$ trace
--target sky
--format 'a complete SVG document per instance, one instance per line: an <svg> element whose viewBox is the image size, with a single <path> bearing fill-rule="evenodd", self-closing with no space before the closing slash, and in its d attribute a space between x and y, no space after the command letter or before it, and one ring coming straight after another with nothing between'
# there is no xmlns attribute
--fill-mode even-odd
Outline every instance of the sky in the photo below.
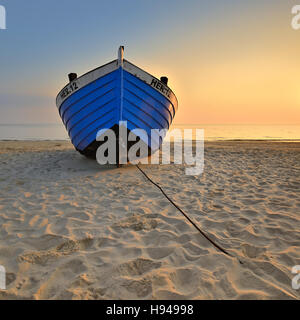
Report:
<svg viewBox="0 0 300 320"><path fill-rule="evenodd" d="M61 123L55 104L56 95L67 82L67 74L71 72L82 74L116 58L119 45L125 45L125 58L155 76L168 75L170 86L180 101L174 124L300 124L300 31L291 28L292 7L298 3L292 0L118 0L51 0L0 0L0 4L6 7L7 30L0 30L0 123L28 124L35 123Z"/></svg>

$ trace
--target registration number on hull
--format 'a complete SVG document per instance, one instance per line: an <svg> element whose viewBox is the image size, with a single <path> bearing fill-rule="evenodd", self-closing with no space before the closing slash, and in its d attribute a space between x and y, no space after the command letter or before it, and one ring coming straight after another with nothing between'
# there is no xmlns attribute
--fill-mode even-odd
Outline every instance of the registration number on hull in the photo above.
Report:
<svg viewBox="0 0 300 320"><path fill-rule="evenodd" d="M171 91L168 87L163 84L157 79L153 78L151 84L151 86L160 91L166 96L170 99Z"/></svg>
<svg viewBox="0 0 300 320"><path fill-rule="evenodd" d="M79 88L77 83L75 82L73 82L71 83L63 89L60 95L61 99L64 99Z"/></svg>

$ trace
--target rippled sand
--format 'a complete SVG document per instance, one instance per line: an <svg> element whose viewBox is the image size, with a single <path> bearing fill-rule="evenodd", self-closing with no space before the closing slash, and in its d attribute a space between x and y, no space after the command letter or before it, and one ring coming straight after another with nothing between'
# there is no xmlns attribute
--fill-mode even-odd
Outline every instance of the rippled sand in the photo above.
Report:
<svg viewBox="0 0 300 320"><path fill-rule="evenodd" d="M300 143L266 142L211 142L205 144L205 170L201 176L186 176L182 165L160 165L142 166L146 173L163 187L167 194L190 215L207 234L235 257L230 257L219 251L193 228L182 215L168 202L157 188L148 182L135 166L128 166L118 169L112 166L100 167L96 162L86 159L74 151L68 142L8 142L0 142L0 265L5 266L7 273L7 290L0 292L0 299L39 299L300 299L300 290L291 289L292 267L300 264Z"/></svg>

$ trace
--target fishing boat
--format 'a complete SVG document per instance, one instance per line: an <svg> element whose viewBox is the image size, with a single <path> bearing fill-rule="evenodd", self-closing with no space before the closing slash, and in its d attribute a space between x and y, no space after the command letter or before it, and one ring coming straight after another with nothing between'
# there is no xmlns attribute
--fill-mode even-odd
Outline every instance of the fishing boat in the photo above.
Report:
<svg viewBox="0 0 300 320"><path fill-rule="evenodd" d="M102 130L111 129L119 136L120 124L126 123L128 133L141 129L148 134L141 134L138 138L147 145L150 154L157 151L162 143L164 136L155 133L151 135L154 128L165 132L169 129L178 108L178 102L176 96L168 86L168 78L163 76L159 79L144 71L130 62L124 59L124 47L120 46L118 53L118 58L79 77L74 73L69 74L69 82L59 93L56 99L57 108L75 149L85 156L95 158L97 150L102 143L97 137L98 132ZM126 145L131 147L132 142Z"/></svg>

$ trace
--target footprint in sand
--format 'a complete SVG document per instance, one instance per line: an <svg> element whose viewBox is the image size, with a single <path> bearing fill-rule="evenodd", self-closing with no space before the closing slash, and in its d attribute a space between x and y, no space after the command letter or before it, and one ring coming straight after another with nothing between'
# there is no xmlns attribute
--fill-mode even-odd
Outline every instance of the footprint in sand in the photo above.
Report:
<svg viewBox="0 0 300 320"><path fill-rule="evenodd" d="M8 286L16 280L16 275L13 273L6 273L6 286Z"/></svg>
<svg viewBox="0 0 300 320"><path fill-rule="evenodd" d="M265 252L267 250L264 248L257 247L247 244L242 244L241 246L243 254L246 256L250 258L256 258Z"/></svg>
<svg viewBox="0 0 300 320"><path fill-rule="evenodd" d="M177 270L171 274L170 278L172 281L174 285L179 291L183 291L188 292L194 290L197 285L197 277L195 273L194 273L192 269L184 268L177 269Z"/></svg>
<svg viewBox="0 0 300 320"><path fill-rule="evenodd" d="M26 280L25 279L21 280L17 285L16 288L17 290L21 290L24 285L26 282Z"/></svg>
<svg viewBox="0 0 300 320"><path fill-rule="evenodd" d="M112 227L117 230L124 229L131 229L135 231L150 230L154 229L156 228L158 224L156 219L153 219L146 216L148 215L133 215L133 216L120 221L120 222L113 225Z"/></svg>
<svg viewBox="0 0 300 320"><path fill-rule="evenodd" d="M71 254L83 250L83 251L88 249L94 244L94 239L90 238L87 238L75 241L74 240L70 240L59 245L56 248L44 251L39 251L26 253L23 255L19 256L18 260L21 262L25 262L33 264L42 265L46 265L50 261L57 259L62 256L70 255Z"/></svg>
<svg viewBox="0 0 300 320"><path fill-rule="evenodd" d="M80 240L74 241L75 240L70 240L56 247L56 251L60 252L69 253L70 253L81 250L86 250L90 248L93 244L94 243L94 239L92 238L85 238Z"/></svg>
<svg viewBox="0 0 300 320"><path fill-rule="evenodd" d="M152 282L149 280L144 278L140 280L125 280L123 284L121 285L124 287L130 292L136 294L138 298L145 298L151 294L152 292Z"/></svg>
<svg viewBox="0 0 300 320"><path fill-rule="evenodd" d="M74 274L81 274L81 273L86 271L87 268L86 267L84 263L79 259L74 259L70 261L69 261L63 265L62 269L70 271Z"/></svg>
<svg viewBox="0 0 300 320"><path fill-rule="evenodd" d="M117 267L117 271L122 275L127 276L138 276L146 273L151 271L151 270L159 268L162 264L159 262L155 262L149 259L137 258L137 259L121 264Z"/></svg>
<svg viewBox="0 0 300 320"><path fill-rule="evenodd" d="M153 248L147 248L146 250L148 254L150 257L151 258L156 260L164 258L168 256L174 251L175 247L155 247Z"/></svg>

